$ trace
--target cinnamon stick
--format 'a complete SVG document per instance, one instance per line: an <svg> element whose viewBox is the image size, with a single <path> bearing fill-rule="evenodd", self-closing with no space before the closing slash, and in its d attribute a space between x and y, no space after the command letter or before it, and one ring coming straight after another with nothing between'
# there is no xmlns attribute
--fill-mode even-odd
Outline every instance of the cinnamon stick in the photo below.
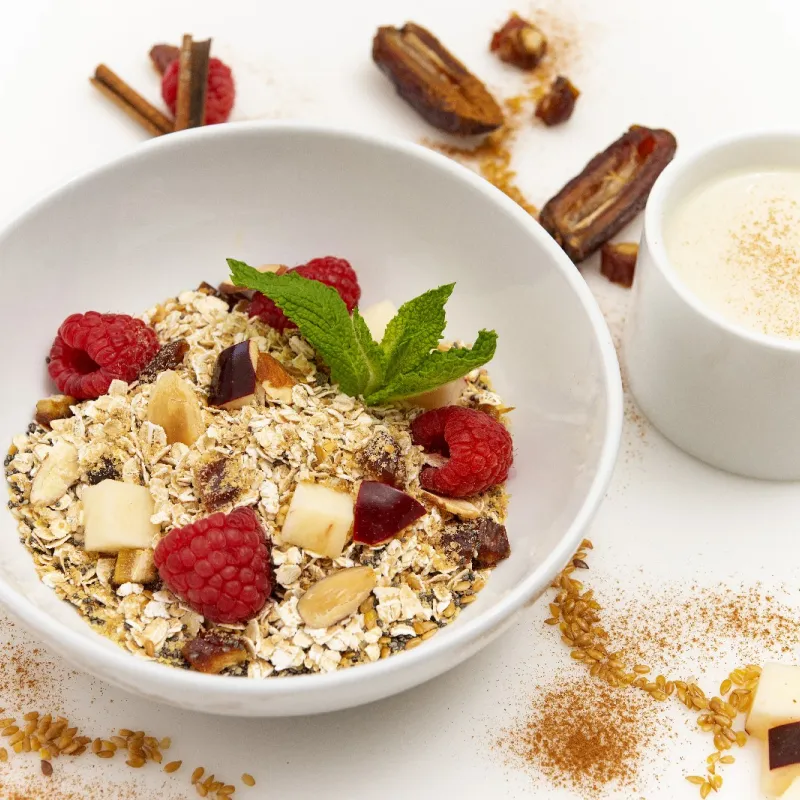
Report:
<svg viewBox="0 0 800 800"><path fill-rule="evenodd" d="M174 128L172 121L140 95L123 80L105 65L101 64L96 69L94 77L90 78L91 83L130 117L156 136L172 132Z"/></svg>
<svg viewBox="0 0 800 800"><path fill-rule="evenodd" d="M176 107L175 131L204 125L211 39L195 43L190 35L184 35L181 49Z"/></svg>

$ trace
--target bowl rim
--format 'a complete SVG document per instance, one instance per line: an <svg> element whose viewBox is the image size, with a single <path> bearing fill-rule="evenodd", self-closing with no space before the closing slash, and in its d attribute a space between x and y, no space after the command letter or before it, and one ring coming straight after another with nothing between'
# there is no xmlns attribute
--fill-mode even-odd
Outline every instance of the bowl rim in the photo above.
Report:
<svg viewBox="0 0 800 800"><path fill-rule="evenodd" d="M152 151L178 149L206 139L229 138L261 132L266 136L289 133L297 136L334 137L397 153L427 163L431 169L448 172L467 188L479 192L527 229L532 238L538 240L572 288L587 315L598 344L607 404L604 439L595 475L584 500L559 543L540 565L490 608L454 627L449 637L436 637L422 647L352 669L322 673L282 676L280 680L260 679L231 680L229 676L207 675L141 659L119 647L110 648L104 643L83 635L50 616L0 577L0 602L47 643L65 654L81 651L79 663L102 662L110 674L127 675L141 686L158 685L161 690L223 691L237 699L277 697L306 689L317 692L351 686L365 680L382 681L403 670L411 670L452 651L463 650L487 635L540 594L575 552L589 523L601 503L613 473L621 440L623 413L623 391L615 347L600 308L577 268L544 229L514 201L475 173L443 155L408 140L352 130L345 127L292 121L252 121L196 128L147 141L131 151L80 174L46 194L0 228L0 244L19 226L48 206L58 202L76 186L83 185L122 166L146 160Z"/></svg>
<svg viewBox="0 0 800 800"><path fill-rule="evenodd" d="M779 159L770 155L774 144L788 143L796 147L800 138L800 131L785 129L774 130L759 130L724 135L683 155L678 155L659 175L651 191L644 211L642 236L652 256L651 262L670 288L685 306L717 330L737 341L776 352L796 353L800 352L800 340L786 338L760 332L733 321L704 301L690 288L675 268L667 250L665 232L668 215L664 213L677 198L683 200L696 191L728 176L761 171L778 171L781 167ZM742 159L743 163L734 169L714 167L714 177L704 179L687 191L678 184L706 162L730 153L748 149L757 150L761 155ZM787 170L797 171L797 167L785 166Z"/></svg>

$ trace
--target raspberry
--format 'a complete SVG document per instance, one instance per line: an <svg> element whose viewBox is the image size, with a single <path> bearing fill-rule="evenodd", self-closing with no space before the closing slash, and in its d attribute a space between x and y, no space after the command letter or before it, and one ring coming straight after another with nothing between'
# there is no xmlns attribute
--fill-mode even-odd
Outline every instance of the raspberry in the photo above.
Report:
<svg viewBox="0 0 800 800"><path fill-rule="evenodd" d="M254 512L249 508L238 508L228 514L218 513L181 528L175 528L160 541L154 552L154 561L161 578L168 588L197 612L212 622L230 624L245 622L255 617L264 606L272 590L271 562L265 534Z"/></svg>
<svg viewBox="0 0 800 800"><path fill-rule="evenodd" d="M348 261L330 256L313 259L306 264L293 268L288 272L296 272L306 278L318 281L334 288L345 303L349 312L358 304L361 293L356 274ZM269 298L257 293L250 304L249 313L251 317L258 317L269 326L281 331L296 327Z"/></svg>
<svg viewBox="0 0 800 800"><path fill-rule="evenodd" d="M91 311L84 314L73 314L62 323L50 351L48 371L62 393L81 399L96 398L106 393L113 379L130 382L136 379L141 371L159 350L159 343L155 332L142 321L123 314L103 314Z"/></svg>
<svg viewBox="0 0 800 800"><path fill-rule="evenodd" d="M513 459L511 435L503 425L483 412L456 406L448 406L423 413L412 422L411 431L414 444L421 445L425 450L449 457L447 464L438 468L427 466L421 471L420 482L424 488L436 493L453 497L464 497L478 493L506 480Z"/></svg>
<svg viewBox="0 0 800 800"><path fill-rule="evenodd" d="M231 69L217 58L210 58L209 63L205 125L227 122L229 118L235 100L235 89ZM162 80L162 97L174 116L176 112L179 65L179 58L170 63L164 73Z"/></svg>

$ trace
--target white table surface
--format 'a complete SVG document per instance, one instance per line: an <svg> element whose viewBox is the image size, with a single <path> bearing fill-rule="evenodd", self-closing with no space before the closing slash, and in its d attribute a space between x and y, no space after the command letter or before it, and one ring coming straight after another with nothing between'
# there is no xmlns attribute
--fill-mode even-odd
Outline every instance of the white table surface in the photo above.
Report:
<svg viewBox="0 0 800 800"><path fill-rule="evenodd" d="M105 62L150 98L158 98L158 83L146 56L155 41L178 41L182 32L214 36L214 52L232 65L238 82L236 118L302 118L417 139L433 132L403 106L369 60L375 26L412 19L428 26L495 87L513 88L517 77L486 54L487 37L513 7L499 0L347 0L343 2L252 0L140 0L130 3L95 0L42 0L3 4L3 46L0 50L0 106L2 117L0 218L11 216L42 193L82 171L135 148L147 136L92 89L86 79L98 62ZM75 673L0 616L0 705L15 710L57 705L91 735L119 727L143 728L175 741L169 755L236 781L245 769L258 777L259 785L236 796L266 798L538 797L577 798L510 764L490 745L548 679L575 668L553 631L543 627L544 601L526 611L512 631L459 669L405 695L359 709L315 718L258 721L215 718L158 707ZM673 129L684 151L733 131L800 124L797 83L800 42L800 5L793 0L673 0L661 3L638 0L553 0L546 6L573 36L577 55L568 73L583 92L572 121L561 129L532 128L521 137L517 151L520 183L534 203L541 204L592 155L634 122ZM693 581L710 586L721 577L732 585L797 586L799 485L772 485L729 477L687 458L629 412L619 463L607 500L594 524L591 585L610 596L618 586L684 588ZM85 758L57 762L58 781L39 778L37 760L20 758L0 767L0 795L41 797L191 797L186 767L176 776ZM693 729L693 719L672 704L667 712L678 735L644 767L642 797L676 800L698 796L682 776L700 769L711 743ZM723 798L757 798L756 747L749 747L726 773ZM584 270L617 336L623 326L627 292L605 282L593 261ZM686 660L676 670L703 676L712 689L736 663L735 642L719 641L714 663Z"/></svg>

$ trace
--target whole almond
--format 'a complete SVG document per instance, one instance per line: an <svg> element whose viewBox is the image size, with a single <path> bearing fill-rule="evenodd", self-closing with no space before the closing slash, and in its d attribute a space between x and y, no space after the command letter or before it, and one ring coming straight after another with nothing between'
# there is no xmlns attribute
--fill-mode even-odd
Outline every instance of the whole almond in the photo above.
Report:
<svg viewBox="0 0 800 800"><path fill-rule="evenodd" d="M312 628L326 628L340 621L356 611L363 601L369 596L376 584L374 570L370 567L363 566L344 569L334 573L312 585L300 599L297 608L298 612L305 624Z"/></svg>

